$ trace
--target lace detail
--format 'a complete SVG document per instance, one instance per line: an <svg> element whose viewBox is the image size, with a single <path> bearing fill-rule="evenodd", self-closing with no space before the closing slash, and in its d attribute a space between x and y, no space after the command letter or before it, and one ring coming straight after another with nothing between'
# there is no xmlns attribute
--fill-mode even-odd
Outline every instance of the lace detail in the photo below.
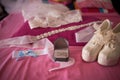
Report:
<svg viewBox="0 0 120 80"><path fill-rule="evenodd" d="M101 42L105 43L104 40L105 35L106 37L106 32L102 32L99 30L98 30L95 32L94 33L93 39L90 39L93 41L89 41L94 45L98 45L99 44L100 46Z"/></svg>
<svg viewBox="0 0 120 80"><path fill-rule="evenodd" d="M119 43L120 43L116 35L118 35L110 31L109 33L108 31L108 37L107 35L105 41L105 45L106 45L111 48L117 48L115 47L120 46Z"/></svg>
<svg viewBox="0 0 120 80"><path fill-rule="evenodd" d="M70 31L78 29L83 27L90 26L91 26L96 23L100 23L102 21L93 21L95 22L91 22L89 23L76 26L71 26L66 28L62 28L51 31L50 31L46 33L41 34L36 36L37 39L42 39L48 37L52 35L66 31Z"/></svg>

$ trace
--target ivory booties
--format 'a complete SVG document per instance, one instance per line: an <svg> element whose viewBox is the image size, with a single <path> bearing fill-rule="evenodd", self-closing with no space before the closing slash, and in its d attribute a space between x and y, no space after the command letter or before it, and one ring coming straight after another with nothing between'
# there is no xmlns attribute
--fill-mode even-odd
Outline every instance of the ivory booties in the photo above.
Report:
<svg viewBox="0 0 120 80"><path fill-rule="evenodd" d="M120 40L119 38L120 34L120 24L119 24L113 29L111 29L111 24L109 20L107 18L106 21L105 19L96 31L90 41L83 47L82 52L82 59L87 62L92 62L96 60L97 58L98 63L105 66L113 65L117 63L119 59L120 55L120 44L119 40Z"/></svg>
<svg viewBox="0 0 120 80"><path fill-rule="evenodd" d="M110 22L109 20L106 20L102 22L102 23L96 31L93 36L87 44L83 47L82 52L82 57L84 61L88 62L92 62L96 60L99 53L105 43L104 40L108 31L111 29Z"/></svg>
<svg viewBox="0 0 120 80"><path fill-rule="evenodd" d="M98 58L98 63L105 66L109 66L117 64L119 60L120 56L120 22L114 29L110 31L108 35L109 35L107 42L106 41L102 49L99 53Z"/></svg>

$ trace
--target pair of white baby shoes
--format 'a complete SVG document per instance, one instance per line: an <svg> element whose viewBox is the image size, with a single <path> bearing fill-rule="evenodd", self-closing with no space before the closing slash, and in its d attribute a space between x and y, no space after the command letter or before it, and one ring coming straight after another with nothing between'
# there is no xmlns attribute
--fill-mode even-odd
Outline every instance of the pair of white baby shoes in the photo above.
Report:
<svg viewBox="0 0 120 80"><path fill-rule="evenodd" d="M113 28L112 30L111 25L111 24L109 20L107 19L105 20L101 23L91 39L90 40L83 48L82 51L82 59L87 62L92 62L96 60L97 60L98 63L105 66L110 66L115 64L118 63L120 56L120 37L119 39L120 33L120 23Z"/></svg>

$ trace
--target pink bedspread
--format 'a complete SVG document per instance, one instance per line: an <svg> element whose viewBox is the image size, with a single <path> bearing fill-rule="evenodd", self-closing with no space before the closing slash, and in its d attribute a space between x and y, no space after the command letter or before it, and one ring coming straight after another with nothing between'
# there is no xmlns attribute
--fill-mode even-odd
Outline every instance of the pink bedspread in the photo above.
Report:
<svg viewBox="0 0 120 80"><path fill-rule="evenodd" d="M81 56L81 52L82 46L74 46L70 47L70 56L74 58L75 58L75 63L74 65L64 69L58 70L51 72L47 71L52 67L54 67L57 65L51 61L48 57L47 55L42 56L35 58L29 57L19 61L17 61L11 58L11 52L16 48L11 48L2 50L0 54L0 80L89 80L120 80L120 75L119 77L120 69L120 64L117 65L112 67L107 67L101 66L95 62L91 63L87 63L83 61L82 62Z"/></svg>
<svg viewBox="0 0 120 80"><path fill-rule="evenodd" d="M55 39L59 37L64 37L68 39L70 44L70 57L72 57L75 59L75 63L74 65L64 69L58 70L51 72L47 71L51 68L57 66L57 64L52 61L51 60L47 55L41 56L35 58L31 57L28 57L22 60L18 61L17 62L14 58L13 60L11 56L12 51L18 49L16 48L6 48L0 49L0 80L120 80L120 75L119 77L120 69L120 63L114 66L109 67L105 67L98 64L97 62L89 63L84 62L81 57L81 51L84 44L82 43L76 43L74 33L80 29L73 31L69 31L58 34L48 37L53 43ZM39 28L32 30L31 31L27 22L25 24L23 21L22 15L20 14L12 14L5 18L0 24L0 39L3 39L11 37L26 35L35 35L40 34L44 32L54 30L50 28L47 29ZM85 23L92 21L98 20L103 17L105 18L105 16L103 15L96 16L94 15L83 15L83 22L75 23L62 26L63 27L65 27L73 25L77 25ZM110 15L112 16L106 15L106 18L110 18L114 23L115 24L118 22L120 22L120 16L116 15ZM64 35L65 34L67 35Z"/></svg>

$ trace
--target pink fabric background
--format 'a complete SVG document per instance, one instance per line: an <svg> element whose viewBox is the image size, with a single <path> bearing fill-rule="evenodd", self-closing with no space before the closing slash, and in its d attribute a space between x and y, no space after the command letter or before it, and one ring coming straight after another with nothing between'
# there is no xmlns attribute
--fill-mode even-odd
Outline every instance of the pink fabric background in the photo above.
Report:
<svg viewBox="0 0 120 80"><path fill-rule="evenodd" d="M48 71L49 69L54 67L58 65L56 64L50 60L50 58L46 55L35 58L31 57L29 57L19 61L15 61L17 60L11 58L11 54L12 50L14 50L17 48L13 48L3 49L5 50L0 49L1 53L0 54L0 80L89 80L120 80L120 75L119 77L120 69L120 64L117 65L112 67L105 67L100 65L95 62L91 63L87 63L83 61L82 62L81 56L81 52L82 46L71 46L70 49L70 56L75 59L75 63L74 65L64 69L58 70L51 72Z"/></svg>
<svg viewBox="0 0 120 80"><path fill-rule="evenodd" d="M47 71L51 68L58 66L59 65L51 61L51 59L46 55L37 57L37 58L29 57L22 59L24 60L17 61L14 59L12 59L11 54L13 50L16 50L20 48L18 48L12 47L14 48L4 48L0 49L0 80L120 80L120 75L119 77L120 69L120 62L119 60L119 64L109 67L105 67L98 64L97 62L89 63L84 62L81 57L81 52L82 48L85 43L76 43L74 34L75 32L80 30L80 29L78 30L65 32L58 34L54 35L48 38L52 41L53 43L55 39L59 37L64 37L68 39L70 44L70 48L69 46L70 52L70 57L74 58L75 59L75 63L74 65L64 69L58 70L51 72ZM32 30L31 31L27 22L25 24L23 21L22 15L20 14L11 14L2 21L0 23L0 39L3 39L11 37L26 35L36 35L47 31L54 30L50 28L47 29L39 28ZM73 25L76 25L93 21L106 18L110 18L114 23L115 24L117 24L117 22L120 22L119 17L118 15L110 15L112 16L106 15L101 15L83 14L83 22L65 25L60 27L65 27Z"/></svg>

